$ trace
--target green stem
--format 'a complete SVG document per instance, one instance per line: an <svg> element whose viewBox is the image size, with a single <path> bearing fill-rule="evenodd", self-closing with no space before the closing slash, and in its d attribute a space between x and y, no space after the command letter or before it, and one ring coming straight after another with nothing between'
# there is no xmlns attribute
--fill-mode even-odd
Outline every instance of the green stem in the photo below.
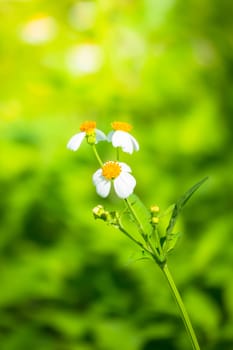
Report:
<svg viewBox="0 0 233 350"><path fill-rule="evenodd" d="M92 145L93 150L98 162L99 162L99 163L102 168L103 164L103 163L99 155L95 145Z"/></svg>
<svg viewBox="0 0 233 350"><path fill-rule="evenodd" d="M155 227L154 226L153 231L152 233L154 238L156 242L156 246L159 252L159 254L162 258L163 263L166 259L165 258L165 254L164 254L162 246L161 246L159 234Z"/></svg>
<svg viewBox="0 0 233 350"><path fill-rule="evenodd" d="M138 229L142 237L147 245L149 249L148 251L149 251L152 256L156 256L154 257L159 261L160 261L160 257L157 252L152 245L147 235L144 231L143 225L141 224L140 220L137 215L132 206L126 197L125 202L127 205L127 206L134 218L138 227Z"/></svg>
<svg viewBox="0 0 233 350"><path fill-rule="evenodd" d="M121 226L119 226L120 231L123 233L134 242L138 245L144 250L148 253L151 254L151 253L141 242L137 240L132 236Z"/></svg>
<svg viewBox="0 0 233 350"><path fill-rule="evenodd" d="M137 224L139 231L142 234L143 238L145 235L143 227L132 206L128 200L129 199L125 198L125 203L126 201L127 206L134 218Z"/></svg>
<svg viewBox="0 0 233 350"><path fill-rule="evenodd" d="M120 149L118 146L116 149L116 158L118 162L120 158Z"/></svg>
<svg viewBox="0 0 233 350"><path fill-rule="evenodd" d="M200 350L200 347L198 343L197 338L191 323L190 319L178 290L171 274L166 263L162 266L160 266L164 274L169 285L176 302L179 308L181 316L187 332L189 336L194 350Z"/></svg>

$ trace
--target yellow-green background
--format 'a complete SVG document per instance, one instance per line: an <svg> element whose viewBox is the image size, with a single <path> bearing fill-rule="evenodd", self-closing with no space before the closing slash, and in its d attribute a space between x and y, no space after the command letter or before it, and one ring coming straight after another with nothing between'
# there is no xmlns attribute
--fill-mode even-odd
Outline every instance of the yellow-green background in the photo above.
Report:
<svg viewBox="0 0 233 350"><path fill-rule="evenodd" d="M122 203L113 196L105 200L97 196L91 178L98 165L89 147L84 143L76 154L66 149L67 142L84 120L97 120L97 127L108 133L111 121L120 120L132 123L134 135L140 144L140 151L132 156L125 155L122 159L130 165L137 180L136 192L148 206L156 203L164 210L193 184L208 174L210 178L188 205L179 221L179 230L184 233L175 251L170 257L170 266L185 302L202 347L206 350L233 350L233 284L232 273L233 255L232 234L233 182L232 123L233 101L232 77L233 67L233 38L232 3L228 0L102 0L96 1L51 0L0 0L0 274L0 350L152 350L157 349L182 350L191 348L174 302L159 269L147 260L138 260L140 251L119 232L92 219L92 208L99 203L111 208L120 208ZM97 49L97 57L90 58L96 65L92 71L71 71L69 64L70 50L88 45ZM41 43L29 42L23 36L28 24L40 17L47 17L51 20L55 32ZM110 144L98 144L101 155L106 161L113 155Z"/></svg>

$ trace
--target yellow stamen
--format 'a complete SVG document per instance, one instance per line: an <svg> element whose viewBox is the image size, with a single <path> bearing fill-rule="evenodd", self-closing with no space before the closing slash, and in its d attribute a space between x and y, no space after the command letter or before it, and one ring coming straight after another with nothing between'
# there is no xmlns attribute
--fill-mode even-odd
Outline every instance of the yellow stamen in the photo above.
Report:
<svg viewBox="0 0 233 350"><path fill-rule="evenodd" d="M116 178L120 175L121 171L121 167L120 167L119 163L118 163L114 161L109 161L104 164L102 168L102 176L103 176L108 180L112 180Z"/></svg>
<svg viewBox="0 0 233 350"><path fill-rule="evenodd" d="M131 131L132 127L131 125L125 122L113 122L111 125L114 130L118 130L127 132Z"/></svg>
<svg viewBox="0 0 233 350"><path fill-rule="evenodd" d="M92 135L94 134L94 130L96 127L96 122L94 121L87 121L83 123L82 123L80 127L80 131L85 132L86 132L87 135Z"/></svg>

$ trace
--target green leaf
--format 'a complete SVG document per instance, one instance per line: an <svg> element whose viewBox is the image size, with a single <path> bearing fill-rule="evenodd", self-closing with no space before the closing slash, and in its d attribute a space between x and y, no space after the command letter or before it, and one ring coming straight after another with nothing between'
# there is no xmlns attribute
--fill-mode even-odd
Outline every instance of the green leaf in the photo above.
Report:
<svg viewBox="0 0 233 350"><path fill-rule="evenodd" d="M174 206L170 220L166 230L166 233L167 237L170 233L171 234L177 220L178 216L185 205L191 197L199 188L208 178L209 177L206 177L204 178L193 186L182 196L180 198L175 204Z"/></svg>
<svg viewBox="0 0 233 350"><path fill-rule="evenodd" d="M161 240L163 237L163 241L166 239L166 229L169 223L170 218L171 214L172 213L175 206L175 204L172 204L165 210L160 214L159 215L159 223L157 229L158 229L158 233ZM161 243L163 246L163 242L162 242Z"/></svg>
<svg viewBox="0 0 233 350"><path fill-rule="evenodd" d="M133 194L128 197L128 202L132 208L133 211L135 215L135 217L133 217L132 215L132 220L138 225L139 222L142 229L145 234L150 235L152 230L152 227L150 223L151 216L150 212L137 196L134 194ZM137 219L137 223L135 218L136 217Z"/></svg>
<svg viewBox="0 0 233 350"><path fill-rule="evenodd" d="M177 243L177 242L179 239L181 235L178 231L177 233L172 233L168 235L167 239L165 245L166 243L166 251L168 252L172 251Z"/></svg>

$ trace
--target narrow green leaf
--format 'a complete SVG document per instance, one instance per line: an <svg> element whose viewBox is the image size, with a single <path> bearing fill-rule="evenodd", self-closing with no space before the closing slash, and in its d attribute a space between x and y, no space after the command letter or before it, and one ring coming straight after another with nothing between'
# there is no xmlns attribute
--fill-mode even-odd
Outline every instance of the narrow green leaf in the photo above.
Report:
<svg viewBox="0 0 233 350"><path fill-rule="evenodd" d="M179 199L177 203L179 210L181 210L190 198L199 188L208 178L209 177L206 177L204 178L193 186Z"/></svg>
<svg viewBox="0 0 233 350"><path fill-rule="evenodd" d="M174 206L170 220L166 230L166 234L168 235L171 234L177 220L178 216L182 209L191 197L199 188L208 178L209 177L206 177L204 178L193 186L182 196L178 200L175 204Z"/></svg>

